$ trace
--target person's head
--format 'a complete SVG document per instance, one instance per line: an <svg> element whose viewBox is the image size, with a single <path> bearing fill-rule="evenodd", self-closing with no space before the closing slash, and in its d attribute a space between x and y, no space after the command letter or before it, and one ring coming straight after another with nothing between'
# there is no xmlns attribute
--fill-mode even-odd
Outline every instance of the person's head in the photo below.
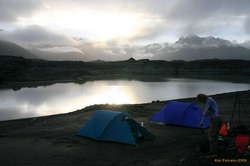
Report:
<svg viewBox="0 0 250 166"><path fill-rule="evenodd" d="M204 94L198 94L196 98L196 101L202 103L206 103L208 98L208 96Z"/></svg>

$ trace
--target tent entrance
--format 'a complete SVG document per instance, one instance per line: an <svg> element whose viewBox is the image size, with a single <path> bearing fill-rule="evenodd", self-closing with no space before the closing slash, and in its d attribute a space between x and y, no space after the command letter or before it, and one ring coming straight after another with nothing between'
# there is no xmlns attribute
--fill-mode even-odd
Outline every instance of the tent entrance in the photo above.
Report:
<svg viewBox="0 0 250 166"><path fill-rule="evenodd" d="M152 140L156 137L148 131L134 120L133 119L129 119L126 121L128 121L131 131L133 135L136 140L137 143L142 140Z"/></svg>

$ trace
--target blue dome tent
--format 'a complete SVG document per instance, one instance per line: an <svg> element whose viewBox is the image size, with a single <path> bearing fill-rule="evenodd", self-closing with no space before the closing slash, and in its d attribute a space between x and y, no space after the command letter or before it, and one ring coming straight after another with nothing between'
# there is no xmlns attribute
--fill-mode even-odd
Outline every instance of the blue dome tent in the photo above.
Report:
<svg viewBox="0 0 250 166"><path fill-rule="evenodd" d="M203 115L197 104L193 103L181 102L171 101L173 102L170 102L159 111L161 112L158 112L149 119L149 121L157 122L161 122L167 124L177 125L181 126L197 128L208 128L210 124L210 120L209 118L205 118L203 127L202 125L201 127L199 124Z"/></svg>
<svg viewBox="0 0 250 166"><path fill-rule="evenodd" d="M120 112L106 111L102 110L100 111L96 111L91 120L87 122L85 126L79 131L78 135L90 138L101 141L110 141L122 143L135 145L139 142L141 138L145 139L150 138L150 139L155 137L154 136L144 128L142 127L136 122L132 119L126 117L129 117L129 114L125 112Z"/></svg>

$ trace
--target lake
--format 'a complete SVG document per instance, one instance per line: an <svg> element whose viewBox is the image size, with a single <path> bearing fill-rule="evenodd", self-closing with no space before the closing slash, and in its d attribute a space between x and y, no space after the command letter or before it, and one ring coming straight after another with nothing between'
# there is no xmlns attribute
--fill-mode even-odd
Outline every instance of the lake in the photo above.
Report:
<svg viewBox="0 0 250 166"><path fill-rule="evenodd" d="M169 79L164 82L148 82L136 81L118 80L96 81L90 81L83 84L69 83L60 83L47 86L42 86L34 88L23 88L17 91L9 89L5 90L0 90L0 120L5 120L41 116L62 113L70 112L95 104L129 104L150 102L154 100L166 100L190 97L195 97L198 93L213 94L237 91L246 90L250 89L250 84L235 83L219 81L190 79Z"/></svg>

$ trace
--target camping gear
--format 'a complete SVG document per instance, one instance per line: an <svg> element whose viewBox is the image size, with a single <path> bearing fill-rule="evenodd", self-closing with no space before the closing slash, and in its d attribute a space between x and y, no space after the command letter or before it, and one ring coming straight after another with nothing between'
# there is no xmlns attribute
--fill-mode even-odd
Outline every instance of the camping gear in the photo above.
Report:
<svg viewBox="0 0 250 166"><path fill-rule="evenodd" d="M79 131L78 135L94 139L100 141L110 141L123 143L128 144L136 145L142 138L145 139L153 139L154 137L152 134L139 124L130 117L128 113L124 112L117 112L102 110L98 111L96 111L91 120L87 122L85 126Z"/></svg>
<svg viewBox="0 0 250 166"><path fill-rule="evenodd" d="M206 117L204 117L204 122L202 126L201 127L200 122L203 116L202 110L199 109L198 105L194 103L182 102L171 101L165 106L157 113L150 118L149 121L165 123L165 124L169 124L183 126L187 127L200 128L208 128L210 124L210 119Z"/></svg>
<svg viewBox="0 0 250 166"><path fill-rule="evenodd" d="M229 146L229 139L228 141L227 137L220 135L218 137L217 147L217 151L220 153L221 151L222 153L227 151L227 150Z"/></svg>
<svg viewBox="0 0 250 166"><path fill-rule="evenodd" d="M247 111L250 101L249 96L246 94L242 93L239 93L235 94L234 104L233 106L233 110L231 114L230 123L230 127L233 128L237 128L239 126L244 125L244 123L241 118L243 116L248 116L248 109Z"/></svg>
<svg viewBox="0 0 250 166"><path fill-rule="evenodd" d="M248 136L242 135L238 135L235 140L236 146L238 152L244 152L248 150L249 138Z"/></svg>
<svg viewBox="0 0 250 166"><path fill-rule="evenodd" d="M229 145L229 141L226 137L222 136L218 136L217 145L216 151L220 153L226 152L228 149ZM204 134L201 140L200 140L198 144L199 146L199 150L200 152L205 154L210 152L210 143L208 139Z"/></svg>
<svg viewBox="0 0 250 166"><path fill-rule="evenodd" d="M219 131L219 134L223 136L227 136L229 132L228 129L228 127L226 123L222 124L222 125Z"/></svg>

